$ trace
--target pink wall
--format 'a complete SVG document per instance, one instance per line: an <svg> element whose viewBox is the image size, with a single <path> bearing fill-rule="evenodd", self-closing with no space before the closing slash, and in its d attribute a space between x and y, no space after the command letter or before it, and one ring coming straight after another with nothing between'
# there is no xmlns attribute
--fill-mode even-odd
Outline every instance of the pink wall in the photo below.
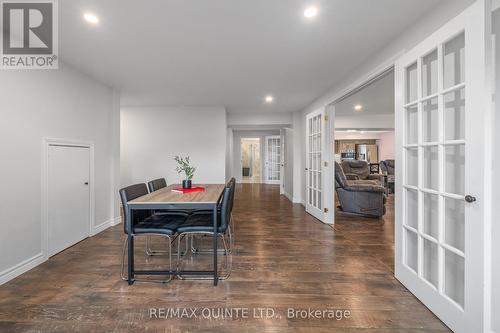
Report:
<svg viewBox="0 0 500 333"><path fill-rule="evenodd" d="M395 147L395 143L394 132L388 132L384 133L381 133L378 141L379 149L379 160L395 159L395 155L394 153Z"/></svg>

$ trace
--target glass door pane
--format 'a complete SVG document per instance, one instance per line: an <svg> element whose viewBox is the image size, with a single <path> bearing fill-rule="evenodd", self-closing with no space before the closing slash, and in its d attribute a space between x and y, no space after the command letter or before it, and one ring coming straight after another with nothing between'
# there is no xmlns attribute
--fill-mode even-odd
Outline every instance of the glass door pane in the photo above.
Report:
<svg viewBox="0 0 500 333"><path fill-rule="evenodd" d="M422 59L422 96L428 96L437 93L438 89L438 53L437 49L436 49Z"/></svg>
<svg viewBox="0 0 500 333"><path fill-rule="evenodd" d="M443 50L443 62L444 66L443 70L444 82L444 89L446 89L460 84L465 82L465 36L463 33L444 44Z"/></svg>
<svg viewBox="0 0 500 333"><path fill-rule="evenodd" d="M308 189L307 190L307 201L309 205L319 210L322 210L322 186L321 182L322 162L322 118L322 114L319 114L308 119L308 126L309 130L308 135L308 142L309 144L307 154L308 161L307 170Z"/></svg>
<svg viewBox="0 0 500 333"><path fill-rule="evenodd" d="M409 65L405 70L405 100L403 121L404 125L403 146L403 212L403 262L418 278L427 283L436 291L459 306L464 307L465 219L465 205L464 201L465 189L465 100L466 96L465 71L464 35L462 34L438 46Z"/></svg>

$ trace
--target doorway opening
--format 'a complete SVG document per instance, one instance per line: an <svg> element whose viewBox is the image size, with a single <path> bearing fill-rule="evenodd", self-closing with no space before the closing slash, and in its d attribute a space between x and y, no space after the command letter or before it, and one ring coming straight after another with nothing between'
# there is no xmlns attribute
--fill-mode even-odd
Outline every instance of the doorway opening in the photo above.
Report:
<svg viewBox="0 0 500 333"><path fill-rule="evenodd" d="M395 160L394 99L394 70L390 68L332 105L335 113L334 123L335 127L333 143L335 154L335 201L336 213L347 217L377 218L383 221L387 220L393 225L395 170ZM358 186L359 191L355 195L350 185Z"/></svg>
<svg viewBox="0 0 500 333"><path fill-rule="evenodd" d="M241 162L242 167L241 171L242 177L242 183L262 183L261 156L261 145L260 138L241 138Z"/></svg>

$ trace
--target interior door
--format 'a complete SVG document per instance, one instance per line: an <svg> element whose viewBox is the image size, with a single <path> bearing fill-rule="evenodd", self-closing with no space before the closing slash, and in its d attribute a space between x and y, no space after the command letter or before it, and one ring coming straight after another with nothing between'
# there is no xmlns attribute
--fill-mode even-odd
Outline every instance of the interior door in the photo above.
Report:
<svg viewBox="0 0 500 333"><path fill-rule="evenodd" d="M89 188L90 166L90 149L85 147L50 145L48 151L48 217L49 257L73 245L89 236L90 226L90 192Z"/></svg>
<svg viewBox="0 0 500 333"><path fill-rule="evenodd" d="M448 326L456 332L482 332L483 299L484 189L484 162L485 76L484 2L478 1L400 58L395 65L396 83L396 133L397 155L396 188L396 253L395 276Z"/></svg>
<svg viewBox="0 0 500 333"><path fill-rule="evenodd" d="M266 153L265 168L265 183L270 184L280 184L281 172L281 139L280 135L276 135L272 136L265 136L265 149Z"/></svg>
<svg viewBox="0 0 500 333"><path fill-rule="evenodd" d="M325 112L325 108L321 108L307 115L306 120L306 211L321 221L327 223L333 223L332 217L333 209L333 202L327 194L324 184L331 184L329 191L333 187L333 183L329 181L326 183L325 177L329 179L329 175L327 172L328 161L327 160L328 156L334 153L328 154L328 143L326 139L328 130L328 121Z"/></svg>

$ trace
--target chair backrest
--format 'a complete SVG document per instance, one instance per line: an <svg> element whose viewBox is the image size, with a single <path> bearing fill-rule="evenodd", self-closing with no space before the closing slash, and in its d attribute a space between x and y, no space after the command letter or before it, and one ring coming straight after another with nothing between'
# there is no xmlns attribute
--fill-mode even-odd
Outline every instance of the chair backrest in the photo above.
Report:
<svg viewBox="0 0 500 333"><path fill-rule="evenodd" d="M385 160L380 162L381 168L383 173L385 173L388 175L394 175L395 167L395 161L393 160Z"/></svg>
<svg viewBox="0 0 500 333"><path fill-rule="evenodd" d="M124 220L124 231L126 234L128 229L127 226L127 217L126 213L128 206L128 202L149 193L146 184L142 183L140 184L136 184L120 189L119 192L123 208ZM149 210L138 210L140 211L135 211L132 217L132 225L136 224L139 221L151 216L152 212Z"/></svg>
<svg viewBox="0 0 500 333"><path fill-rule="evenodd" d="M335 162L335 176L336 188L339 187L344 188L347 186L348 182L342 167L338 162Z"/></svg>
<svg viewBox="0 0 500 333"><path fill-rule="evenodd" d="M148 186L149 192L153 192L158 190L167 186L167 184L165 178L160 178L158 179L152 180L148 182Z"/></svg>
<svg viewBox="0 0 500 333"><path fill-rule="evenodd" d="M367 179L370 174L369 166L367 162L366 161L358 160L346 160L342 161L342 166L344 173L349 174L353 174L357 175L360 179Z"/></svg>
<svg viewBox="0 0 500 333"><path fill-rule="evenodd" d="M232 212L234 201L235 187L236 181L234 177L233 178L232 177L228 183L227 183L226 187L232 188L231 189L231 194L230 203L230 207L229 205L230 212Z"/></svg>
<svg viewBox="0 0 500 333"><path fill-rule="evenodd" d="M230 221L231 215L230 207L231 205L231 199L232 193L235 189L231 187L226 187L224 190L222 198L221 207L221 217L220 226L221 232L225 232L228 227Z"/></svg>

